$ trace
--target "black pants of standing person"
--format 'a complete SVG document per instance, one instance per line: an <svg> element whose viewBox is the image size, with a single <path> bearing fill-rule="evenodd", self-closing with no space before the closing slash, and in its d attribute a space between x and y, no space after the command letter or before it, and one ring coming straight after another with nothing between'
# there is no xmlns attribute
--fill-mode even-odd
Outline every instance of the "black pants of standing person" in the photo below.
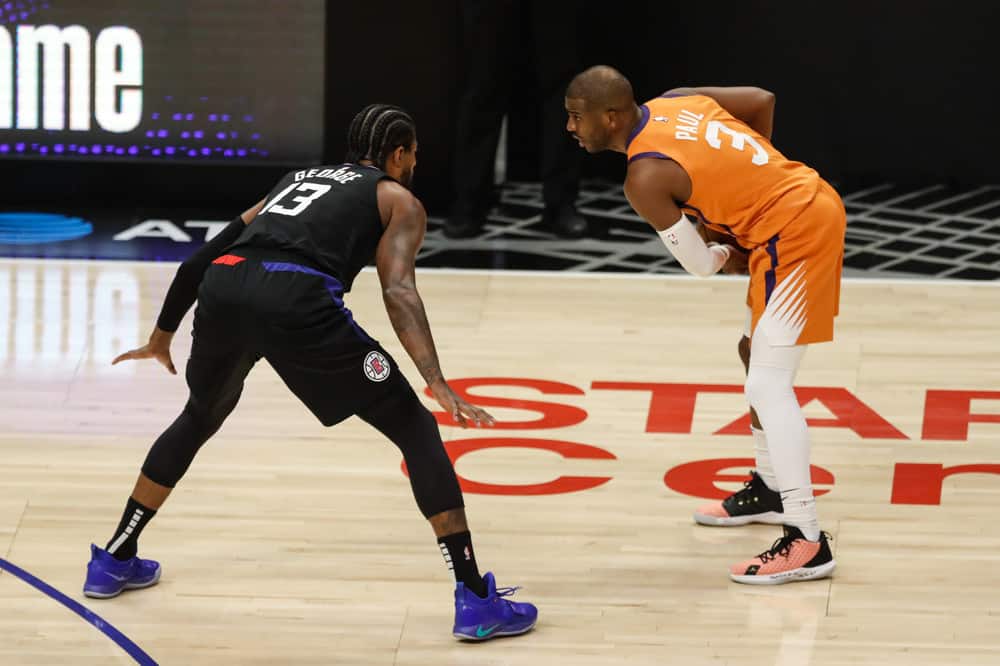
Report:
<svg viewBox="0 0 1000 666"><path fill-rule="evenodd" d="M461 0L462 58L464 69L464 85L459 107L456 134L455 177L455 201L450 227L460 232L448 235L473 235L481 225L493 201L493 180L495 157L503 118L511 102L521 94L540 100L541 143L539 152L546 220L553 223L573 208L578 191L582 154L565 129L564 93L579 64L578 30L573 8L557 2L521 0ZM515 80L517 73L513 66L523 49L529 49L535 75L535 80ZM463 225L472 229L459 229Z"/></svg>

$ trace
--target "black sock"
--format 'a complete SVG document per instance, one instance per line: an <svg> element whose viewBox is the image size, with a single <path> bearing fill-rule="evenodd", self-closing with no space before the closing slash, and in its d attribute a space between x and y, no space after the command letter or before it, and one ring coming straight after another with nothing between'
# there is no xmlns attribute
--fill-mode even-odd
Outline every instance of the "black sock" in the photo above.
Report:
<svg viewBox="0 0 1000 666"><path fill-rule="evenodd" d="M469 530L438 538L438 542L448 567L453 573L456 581L462 583L475 594L481 598L485 598L487 594L487 587L478 570L472 545L471 536Z"/></svg>
<svg viewBox="0 0 1000 666"><path fill-rule="evenodd" d="M156 511L144 506L130 497L127 504L120 522L105 550L119 561L127 560L137 555L137 541L144 527L155 515Z"/></svg>

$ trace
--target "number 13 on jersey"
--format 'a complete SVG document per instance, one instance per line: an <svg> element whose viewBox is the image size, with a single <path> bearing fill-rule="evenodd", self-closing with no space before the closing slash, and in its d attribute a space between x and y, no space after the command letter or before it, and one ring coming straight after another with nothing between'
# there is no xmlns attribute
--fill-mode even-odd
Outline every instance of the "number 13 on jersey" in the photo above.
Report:
<svg viewBox="0 0 1000 666"><path fill-rule="evenodd" d="M259 214L274 213L289 216L296 216L303 212L312 203L331 189L330 185L307 182L293 183L283 190L261 210ZM277 204L293 192L309 193L291 197L290 201L298 204L290 208Z"/></svg>

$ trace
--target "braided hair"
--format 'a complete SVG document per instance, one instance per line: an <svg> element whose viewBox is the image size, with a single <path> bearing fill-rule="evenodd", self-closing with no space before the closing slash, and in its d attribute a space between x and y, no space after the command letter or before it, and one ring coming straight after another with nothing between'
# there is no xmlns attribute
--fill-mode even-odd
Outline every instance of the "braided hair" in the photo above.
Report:
<svg viewBox="0 0 1000 666"><path fill-rule="evenodd" d="M371 104L362 109L354 118L349 126L346 162L357 163L363 160L369 160L380 169L384 169L387 157L400 146L409 150L416 138L415 124L411 116L400 107L386 104Z"/></svg>

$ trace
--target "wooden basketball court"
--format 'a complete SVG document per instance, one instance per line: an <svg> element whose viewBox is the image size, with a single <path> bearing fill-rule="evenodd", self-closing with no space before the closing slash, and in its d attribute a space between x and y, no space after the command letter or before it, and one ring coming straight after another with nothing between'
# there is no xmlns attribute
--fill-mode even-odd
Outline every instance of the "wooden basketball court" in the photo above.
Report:
<svg viewBox="0 0 1000 666"><path fill-rule="evenodd" d="M427 271L418 276L446 374L479 395L507 401L491 411L502 422L492 431L441 427L466 485L466 499L480 564L541 609L537 629L523 637L467 646L451 638L452 586L431 531L417 511L395 447L358 419L324 430L263 363L252 372L241 403L143 535L140 553L163 562L161 584L102 603L81 594L89 543L106 543L149 445L182 408L185 383L151 362L110 367L111 357L145 341L175 266L162 264L5 260L0 272L0 556L100 616L160 664L540 665L744 664L785 666L999 664L1000 654L1000 285L987 283L846 281L835 343L811 348L798 378L812 429L821 526L833 535L838 568L833 579L771 588L742 587L727 580L727 565L765 550L778 535L777 527L709 528L694 525L690 513L712 493L715 472L731 476L716 486L731 491L752 464L752 442L739 422L745 412L736 347L744 316L743 280ZM0 665L135 663L120 645L52 597L7 570L0 572ZM415 386L419 378L392 335L372 272L365 272L347 301L359 321L393 353ZM189 346L190 316L175 340L174 359L180 368Z"/></svg>

